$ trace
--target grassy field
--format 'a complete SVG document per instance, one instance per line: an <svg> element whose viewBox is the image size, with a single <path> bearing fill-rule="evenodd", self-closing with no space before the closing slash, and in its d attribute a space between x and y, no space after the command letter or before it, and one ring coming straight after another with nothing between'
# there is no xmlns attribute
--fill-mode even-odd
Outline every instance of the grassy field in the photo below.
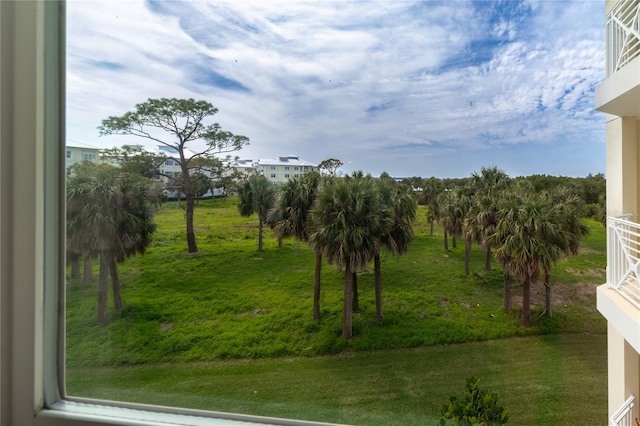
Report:
<svg viewBox="0 0 640 426"><path fill-rule="evenodd" d="M543 317L543 285L534 287L533 327L519 327L519 286L513 288L514 313L502 313L502 276L497 263L490 272L483 272L483 252L475 246L469 276L463 274L463 242L445 253L441 233L431 236L422 211L415 227L417 237L406 256L382 257L385 321L382 325L375 317L372 268L359 274L361 312L354 315L354 339L348 343L341 338L342 272L329 265L324 266L321 303L322 322L312 320L313 255L306 245L289 239L280 250L268 230L264 252L257 252L257 228L255 219L239 217L233 199L204 201L195 209L199 254L186 254L183 211L174 203L164 205L157 214L158 231L147 254L129 260L120 267L124 310L110 313L110 324L102 328L95 319L96 286L69 279L67 287L67 387L71 395L357 424L436 424L440 406L452 395L461 394L466 376L479 375L482 385L495 390L511 413L511 424L601 424L606 422L606 322L595 310L595 286L604 282L605 232L595 222L579 256L566 258L553 269L554 317Z"/></svg>

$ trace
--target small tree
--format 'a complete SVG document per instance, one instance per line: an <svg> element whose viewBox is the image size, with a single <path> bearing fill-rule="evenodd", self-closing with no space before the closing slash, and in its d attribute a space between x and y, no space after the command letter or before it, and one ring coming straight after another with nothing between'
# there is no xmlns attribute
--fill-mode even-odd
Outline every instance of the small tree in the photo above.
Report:
<svg viewBox="0 0 640 426"><path fill-rule="evenodd" d="M343 164L343 162L337 159L333 158L328 159L324 160L318 165L318 169L322 174L326 174L330 176L338 176L338 170Z"/></svg>
<svg viewBox="0 0 640 426"><path fill-rule="evenodd" d="M180 185L185 196L186 206L186 232L188 252L198 252L194 229L195 186L191 177L195 167L199 170L208 166L215 167L221 161L213 155L237 151L250 142L248 138L222 130L217 123L205 124L206 120L214 116L219 111L210 102L191 99L160 98L162 99L149 99L145 102L136 105L135 110L127 112L120 116L112 116L104 120L99 128L100 135L120 135L135 136L150 140L170 148L175 151L180 165L182 178ZM204 148L190 155L186 149L193 148L192 142L199 140L204 141Z"/></svg>
<svg viewBox="0 0 640 426"><path fill-rule="evenodd" d="M450 398L449 402L443 405L441 412L442 417L440 421L440 426L453 425L476 425L495 426L507 424L508 418L508 411L502 406L498 406L498 395L478 387L479 379L474 376L467 379L463 397L460 401L455 395Z"/></svg>
<svg viewBox="0 0 640 426"><path fill-rule="evenodd" d="M273 205L274 191L273 184L262 175L253 175L244 183L240 190L238 208L239 211L242 216L250 216L255 213L258 217L259 221L258 251L262 251L263 245L263 228L264 224L267 220L269 211Z"/></svg>

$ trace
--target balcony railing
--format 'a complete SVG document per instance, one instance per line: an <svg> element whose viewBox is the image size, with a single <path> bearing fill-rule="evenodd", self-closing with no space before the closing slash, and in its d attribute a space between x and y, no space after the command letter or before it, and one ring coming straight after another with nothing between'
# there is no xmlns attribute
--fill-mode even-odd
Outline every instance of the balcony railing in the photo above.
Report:
<svg viewBox="0 0 640 426"><path fill-rule="evenodd" d="M621 294L637 307L640 308L640 224L632 222L622 218L608 217L608 253L607 282Z"/></svg>
<svg viewBox="0 0 640 426"><path fill-rule="evenodd" d="M607 47L607 77L612 75L634 59L640 56L640 0L621 0L616 4L607 17L606 29Z"/></svg>
<svg viewBox="0 0 640 426"><path fill-rule="evenodd" d="M618 410L614 413L610 419L610 426L635 426L635 422L633 421L632 410L635 404L634 401L634 396L630 395L629 397Z"/></svg>

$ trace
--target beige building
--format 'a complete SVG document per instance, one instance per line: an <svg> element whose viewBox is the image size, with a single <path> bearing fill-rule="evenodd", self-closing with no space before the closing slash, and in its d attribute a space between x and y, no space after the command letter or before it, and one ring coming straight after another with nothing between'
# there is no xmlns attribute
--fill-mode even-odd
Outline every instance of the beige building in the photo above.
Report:
<svg viewBox="0 0 640 426"><path fill-rule="evenodd" d="M286 182L289 178L318 170L317 165L305 160L301 159L297 156L283 156L272 159L259 159L257 163L253 167L261 174L262 174L270 181L279 183L282 182Z"/></svg>
<svg viewBox="0 0 640 426"><path fill-rule="evenodd" d="M635 419L640 417L639 405L640 389L640 174L640 0L606 1L606 78L596 89L596 108L600 111L607 113L606 131L607 225L607 282L597 288L597 308L608 322L608 409L611 425L635 425Z"/></svg>

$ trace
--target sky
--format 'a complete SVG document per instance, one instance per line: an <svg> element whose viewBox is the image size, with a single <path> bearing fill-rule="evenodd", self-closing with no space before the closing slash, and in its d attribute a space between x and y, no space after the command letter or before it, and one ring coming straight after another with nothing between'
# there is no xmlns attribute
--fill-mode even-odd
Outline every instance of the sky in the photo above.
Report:
<svg viewBox="0 0 640 426"><path fill-rule="evenodd" d="M467 177L485 167L497 167L513 177L540 174L580 177L605 172L605 115L594 110L594 89L604 78L604 1L583 0L507 1L318 1L96 1L72 0L67 3L67 139L105 148L146 141L130 136L99 136L97 128L103 119L124 114L150 98L191 98L211 102L219 111L208 123L216 122L225 130L248 137L251 144L235 154L244 160L293 155L314 163L333 157L342 161L345 174L358 169L377 177L384 171L395 177Z"/></svg>

